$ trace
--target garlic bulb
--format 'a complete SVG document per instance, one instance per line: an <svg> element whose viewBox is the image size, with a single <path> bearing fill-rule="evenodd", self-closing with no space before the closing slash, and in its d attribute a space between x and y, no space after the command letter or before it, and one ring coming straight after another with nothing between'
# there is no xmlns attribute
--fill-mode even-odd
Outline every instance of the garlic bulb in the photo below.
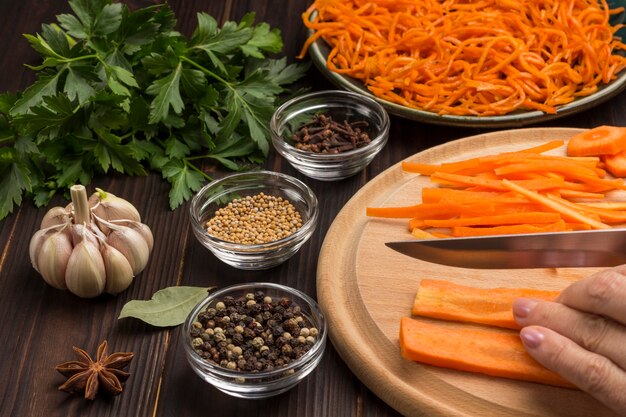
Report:
<svg viewBox="0 0 626 417"><path fill-rule="evenodd" d="M153 235L148 226L140 222L140 215L134 206L126 200L99 189L88 200L85 188L81 185L75 185L70 188L72 202L65 207L54 207L47 212L42 221L40 230L35 233L31 239L29 247L29 253L32 265L49 285L59 289L67 289L78 296L86 298L96 297L104 292L116 294L126 289L132 283L134 276L140 273L146 266L154 243Z"/></svg>

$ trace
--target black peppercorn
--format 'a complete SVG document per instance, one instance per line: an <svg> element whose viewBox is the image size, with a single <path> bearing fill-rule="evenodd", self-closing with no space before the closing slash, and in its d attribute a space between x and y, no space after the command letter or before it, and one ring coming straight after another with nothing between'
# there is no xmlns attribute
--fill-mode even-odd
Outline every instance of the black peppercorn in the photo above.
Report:
<svg viewBox="0 0 626 417"><path fill-rule="evenodd" d="M314 328L301 312L301 308L293 303L288 297L273 298L260 291L254 291L238 297L226 296L215 304L215 308L211 307L198 314L197 319L189 332L195 350L200 357L225 368L247 372L255 372L279 368L304 355L310 348L315 339L309 330Z"/></svg>

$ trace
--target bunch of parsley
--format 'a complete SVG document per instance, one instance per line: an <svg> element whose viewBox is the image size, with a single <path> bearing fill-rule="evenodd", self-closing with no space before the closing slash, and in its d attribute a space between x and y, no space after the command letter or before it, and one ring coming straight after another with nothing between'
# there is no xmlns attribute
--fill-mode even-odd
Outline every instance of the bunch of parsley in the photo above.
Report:
<svg viewBox="0 0 626 417"><path fill-rule="evenodd" d="M287 64L285 59L269 59L266 55L282 51L281 34L266 23L254 24L254 14L248 14L239 22L227 22L220 27L214 18L205 13L199 13L197 26L190 39L177 32L175 16L166 4L131 11L125 5L107 0L70 0L69 4L74 14L57 15L58 24L44 24L40 34L24 36L43 58L41 65L29 67L37 72L37 81L20 94L0 94L0 219L6 217L25 196L32 197L37 206L45 206L54 194L76 183L88 184L95 175L117 171L129 175L143 175L150 169L160 172L171 185L170 206L175 209L209 178L193 162L208 157L230 169L239 169L246 164L262 162L269 152L269 121L280 94L307 71L303 65Z"/></svg>

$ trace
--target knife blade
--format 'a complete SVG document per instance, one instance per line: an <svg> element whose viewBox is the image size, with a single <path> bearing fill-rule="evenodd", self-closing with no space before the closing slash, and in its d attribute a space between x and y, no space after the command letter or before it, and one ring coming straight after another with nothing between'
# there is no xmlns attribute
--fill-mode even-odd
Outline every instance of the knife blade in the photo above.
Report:
<svg viewBox="0 0 626 417"><path fill-rule="evenodd" d="M626 229L620 228L585 231L538 233L529 234L447 238L390 242L384 243L389 247L403 254L429 262L450 266L475 269L509 269L532 268L585 267L610 267L626 263Z"/></svg>

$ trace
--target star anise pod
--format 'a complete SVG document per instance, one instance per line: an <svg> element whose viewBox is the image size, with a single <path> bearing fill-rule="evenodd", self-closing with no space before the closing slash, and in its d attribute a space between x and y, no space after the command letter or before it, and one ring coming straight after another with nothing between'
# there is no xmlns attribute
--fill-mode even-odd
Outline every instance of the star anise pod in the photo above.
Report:
<svg viewBox="0 0 626 417"><path fill-rule="evenodd" d="M85 399L94 400L99 389L99 387L111 395L119 395L123 389L121 383L127 379L131 375L123 370L129 364L133 357L133 353L129 352L119 352L108 355L107 348L107 341L105 340L98 346L97 356L95 361L82 349L75 347L73 349L78 359L77 361L71 361L60 364L55 369L69 379L59 387L59 389L71 393L84 393Z"/></svg>

